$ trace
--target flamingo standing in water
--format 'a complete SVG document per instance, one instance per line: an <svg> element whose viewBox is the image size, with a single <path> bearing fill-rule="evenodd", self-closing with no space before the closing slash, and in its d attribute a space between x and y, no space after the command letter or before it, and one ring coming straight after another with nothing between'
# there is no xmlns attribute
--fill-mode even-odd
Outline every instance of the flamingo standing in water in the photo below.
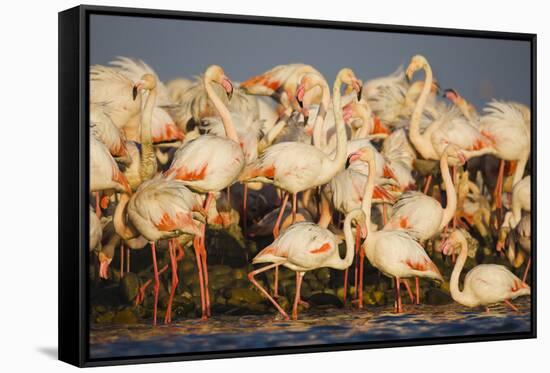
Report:
<svg viewBox="0 0 550 373"><path fill-rule="evenodd" d="M482 264L475 267L468 272L464 280L463 291L459 290L459 281L460 275L468 255L468 248L467 241L464 234L461 230L455 230L449 237L444 244L443 253L448 255L454 252L458 249L460 252L451 275L450 286L451 297L457 302L468 307L485 306L488 313L490 311L488 306L498 303L503 302L517 312L518 308L509 301L521 296L526 295L530 295L530 287L517 277L505 266L493 264Z"/></svg>
<svg viewBox="0 0 550 373"><path fill-rule="evenodd" d="M300 297L301 283L306 272L316 269L326 267L342 270L346 269L351 265L354 255L354 240L351 228L352 221L362 215L361 209L357 209L347 215L344 224L344 230L346 246L346 253L344 259L340 257L338 246L340 240L328 230L310 222L302 222L292 225L281 233L274 242L257 254L253 260L252 264L273 263L262 268L249 273L248 278L273 304L284 318L288 320L288 316L282 308L256 280L254 276L273 268L282 265L296 272L296 291L292 314L294 320L298 319L298 304L304 304L307 308L307 303L302 301Z"/></svg>
<svg viewBox="0 0 550 373"><path fill-rule="evenodd" d="M424 241L433 237L444 229L455 215L457 204L457 193L449 171L448 162L449 156L461 160L465 160L458 148L451 144L446 148L440 161L440 168L446 192L447 199L446 208L442 207L439 201L432 197L420 192L412 191L406 193L402 195L394 206L393 215L384 227L385 230L403 230L408 231L410 235L419 240ZM415 278L416 288L416 304L420 303L419 284L418 278Z"/></svg>
<svg viewBox="0 0 550 373"><path fill-rule="evenodd" d="M199 193L208 194L203 209L208 210L216 192L223 190L235 181L245 165L245 158L233 120L228 109L212 88L213 83L221 84L230 99L233 91L233 85L220 66L212 65L206 71L204 75L204 86L209 97L221 117L226 137L222 137L211 135L203 135L182 145L175 154L171 166L165 173L165 177L182 181L186 186ZM206 250L197 251L200 257L205 280L206 296L206 310L208 317L210 314L210 303L208 291L208 275L206 257ZM200 239L204 239L205 225L203 231ZM200 248L204 248L203 242Z"/></svg>
<svg viewBox="0 0 550 373"><path fill-rule="evenodd" d="M359 307L363 306L363 277L362 279L364 255L366 255L370 263L388 277L395 278L396 292L395 310L398 314L403 311L400 294L400 280L411 277L421 277L444 281L438 269L417 241L405 231L395 230L388 230L376 231L376 227L371 221L372 194L374 189L374 179L369 178L365 190L361 208L363 212L367 231L368 231L366 239L363 243L360 258L360 271L361 275L359 283ZM374 155L371 149L367 147L360 149L351 158L358 158L368 163L370 173L374 173L375 167Z"/></svg>
<svg viewBox="0 0 550 373"><path fill-rule="evenodd" d="M124 220L120 221L123 230L131 234L133 228L149 241L153 260L155 304L154 308L153 325L156 325L157 315L157 308L160 280L156 257L156 243L161 240L168 239L172 274L171 290L165 317L165 323L171 322L171 305L178 282L177 271L177 261L175 252L176 248L172 239L184 235L190 235L195 237L195 252L203 251L202 229L204 219L202 214L202 200L198 195L190 191L182 182L175 180L167 180L158 176L154 179L143 182L131 198L126 193L121 196L117 210L122 211L126 210L129 221L133 227L128 227ZM206 316L204 286L201 264L199 260L200 256L196 254L199 271L199 281L201 288L201 303L204 319Z"/></svg>

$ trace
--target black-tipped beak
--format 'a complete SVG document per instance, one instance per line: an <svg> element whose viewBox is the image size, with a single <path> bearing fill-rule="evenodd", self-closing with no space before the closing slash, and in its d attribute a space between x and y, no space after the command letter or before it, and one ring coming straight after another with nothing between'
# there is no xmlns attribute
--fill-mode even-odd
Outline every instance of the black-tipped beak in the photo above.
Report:
<svg viewBox="0 0 550 373"><path fill-rule="evenodd" d="M345 169L348 169L351 164L351 156L352 155L348 156L346 160Z"/></svg>
<svg viewBox="0 0 550 373"><path fill-rule="evenodd" d="M357 100L360 101L361 101L363 87L361 86L358 91L357 94Z"/></svg>
<svg viewBox="0 0 550 373"><path fill-rule="evenodd" d="M304 126L307 126L308 122L309 116L304 116Z"/></svg>
<svg viewBox="0 0 550 373"><path fill-rule="evenodd" d="M303 109L303 101L298 98L298 95L295 96L297 102L298 102L299 107L302 109Z"/></svg>
<svg viewBox="0 0 550 373"><path fill-rule="evenodd" d="M134 101L135 101L138 93L138 89L137 86L134 85L132 91L132 96Z"/></svg>
<svg viewBox="0 0 550 373"><path fill-rule="evenodd" d="M453 95L458 96L458 93L453 89L445 89L442 94L443 97L448 98L449 95Z"/></svg>
<svg viewBox="0 0 550 373"><path fill-rule="evenodd" d="M226 91L228 100L230 101L233 95L234 88L232 83L230 81L229 83L231 87L229 91Z"/></svg>

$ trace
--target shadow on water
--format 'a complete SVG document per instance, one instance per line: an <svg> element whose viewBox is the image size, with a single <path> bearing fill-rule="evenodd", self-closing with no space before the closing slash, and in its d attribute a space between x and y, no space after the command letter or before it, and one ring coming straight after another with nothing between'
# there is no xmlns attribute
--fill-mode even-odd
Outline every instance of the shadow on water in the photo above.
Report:
<svg viewBox="0 0 550 373"><path fill-rule="evenodd" d="M170 326L161 326L154 328L146 324L130 325L93 325L91 331L91 357L139 356L166 353L204 352L243 349L309 345L380 341L451 336L465 336L520 332L527 332L531 329L530 306L529 299L516 301L521 312L514 312L503 306L494 307L489 315L479 309L471 310L456 304L437 306L424 305L407 307L405 314L395 315L386 307L374 307L359 311L352 309L314 309L302 313L300 320L287 322L274 318L274 314L251 316L215 316L205 323L195 319L182 320Z"/></svg>

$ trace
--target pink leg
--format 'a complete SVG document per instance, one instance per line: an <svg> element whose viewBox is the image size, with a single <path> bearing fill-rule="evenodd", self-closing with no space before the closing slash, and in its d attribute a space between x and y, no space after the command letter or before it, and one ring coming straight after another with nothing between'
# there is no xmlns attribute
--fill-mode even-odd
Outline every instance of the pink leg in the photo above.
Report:
<svg viewBox="0 0 550 373"><path fill-rule="evenodd" d="M280 263L275 263L270 265L269 265L254 271L250 272L248 275L249 280L257 287L264 296L268 298L273 305L274 305L286 321L290 318L288 316L278 303L269 294L256 280L254 276L270 269L278 266Z"/></svg>
<svg viewBox="0 0 550 373"><path fill-rule="evenodd" d="M310 306L308 302L302 300L301 298L301 294L299 293L297 293L298 297L298 304L299 304L305 307L305 308L309 308ZM298 279L300 276L299 272L296 272L296 281L298 281ZM305 274L305 271L301 276L302 278Z"/></svg>
<svg viewBox="0 0 550 373"><path fill-rule="evenodd" d="M358 308L361 309L363 308L363 285L364 255L364 251L362 250L361 249L359 254L360 258L359 279L359 291Z"/></svg>
<svg viewBox="0 0 550 373"><path fill-rule="evenodd" d="M396 277L396 299L397 309L397 313L399 313L403 312L401 297L400 292L400 282L401 282L399 277Z"/></svg>
<svg viewBox="0 0 550 373"><path fill-rule="evenodd" d="M452 176L453 184L456 185L457 185L456 174L457 176L457 168L458 167L454 166L452 168ZM452 224L453 230L456 229L457 223L457 218L456 211L454 215L453 214Z"/></svg>
<svg viewBox="0 0 550 373"><path fill-rule="evenodd" d="M243 229L243 234L245 238L247 235L247 202L248 188L248 184L244 182L243 187L243 208L242 215L243 219L242 223Z"/></svg>
<svg viewBox="0 0 550 373"><path fill-rule="evenodd" d="M126 273L129 273L130 271L130 258L131 250L128 246L126 249Z"/></svg>
<svg viewBox="0 0 550 373"><path fill-rule="evenodd" d="M274 290L274 294L273 296L275 299L278 298L278 284L279 270L279 266L275 266L274 280L274 284L273 286Z"/></svg>
<svg viewBox="0 0 550 373"><path fill-rule="evenodd" d="M355 289L354 294L354 298L358 300L358 293L359 295L358 289L359 267L359 259L360 243L361 235L360 228L359 225L356 229L355 253L355 257L356 259L355 263L354 284Z"/></svg>
<svg viewBox="0 0 550 373"><path fill-rule="evenodd" d="M343 303L345 307L347 301L348 283L348 268L346 268L344 272L344 296Z"/></svg>
<svg viewBox="0 0 550 373"><path fill-rule="evenodd" d="M517 312L519 312L519 309L508 300L504 300L504 303L508 306L513 310Z"/></svg>
<svg viewBox="0 0 550 373"><path fill-rule="evenodd" d="M528 273L530 269L531 263L531 257L529 257L524 273L522 279L522 280L525 284L527 277Z"/></svg>
<svg viewBox="0 0 550 373"><path fill-rule="evenodd" d="M207 316L210 317L211 315L211 310L209 294L209 282L207 264L207 253L204 245L204 241L203 239L202 248L202 252L201 256L203 269L204 284L205 290L205 299Z"/></svg>
<svg viewBox="0 0 550 373"><path fill-rule="evenodd" d="M502 208L502 191L504 174L505 162L504 160L501 160L499 165L499 169L498 173L497 182L495 187L494 196L496 206L497 210Z"/></svg>
<svg viewBox="0 0 550 373"><path fill-rule="evenodd" d="M431 173L427 178L425 183L423 193L427 195L428 192L431 185L433 175Z"/></svg>
<svg viewBox="0 0 550 373"><path fill-rule="evenodd" d="M124 244L121 244L120 247L119 252L120 250L120 278L122 279L124 276L124 253L125 251Z"/></svg>
<svg viewBox="0 0 550 373"><path fill-rule="evenodd" d="M409 295L412 304L413 302L414 304L414 296L411 289L410 285L407 279L403 279L402 282L404 285Z"/></svg>
<svg viewBox="0 0 550 373"><path fill-rule="evenodd" d="M301 286L304 273L297 273L296 282L296 292L295 299L293 307L292 316L293 319L296 320L298 319L298 309L297 309L300 297Z"/></svg>
<svg viewBox="0 0 550 373"><path fill-rule="evenodd" d="M95 208L96 216L99 218L101 218L102 213L101 215L100 201L100 197L99 192L96 191L95 194L95 204L96 202Z"/></svg>
<svg viewBox="0 0 550 373"><path fill-rule="evenodd" d="M292 223L293 225L296 221L297 205L297 193L293 193L292 210Z"/></svg>
<svg viewBox="0 0 550 373"><path fill-rule="evenodd" d="M417 277L415 277L415 282L416 300L416 304L419 305L420 303L420 297L419 282L419 278Z"/></svg>
<svg viewBox="0 0 550 373"><path fill-rule="evenodd" d="M156 249L154 241L151 245L151 249L153 261L154 274L155 278L154 291L154 307L153 326L156 326L157 320L157 310L158 302L159 290L160 282L157 264L156 255Z"/></svg>
<svg viewBox="0 0 550 373"><path fill-rule="evenodd" d="M171 264L172 276L171 288L168 303L164 321L166 325L167 324L171 323L171 311L173 300L179 280L177 274L177 265L175 251L175 246L172 238L169 242L169 252Z"/></svg>
<svg viewBox="0 0 550 373"><path fill-rule="evenodd" d="M226 189L227 197L229 206L231 206L231 188L229 185Z"/></svg>
<svg viewBox="0 0 550 373"><path fill-rule="evenodd" d="M202 263L201 258L202 246L201 242L201 238L195 235L194 242L194 247L197 266L199 274L199 281L201 301L202 320L207 320L206 305L205 298L205 294L204 281Z"/></svg>
<svg viewBox="0 0 550 373"><path fill-rule="evenodd" d="M285 192L285 197L284 195L283 201L280 207L280 209L277 220L274 226L273 233L274 238L277 238L279 234L279 231L282 218L287 202L288 202L289 194Z"/></svg>

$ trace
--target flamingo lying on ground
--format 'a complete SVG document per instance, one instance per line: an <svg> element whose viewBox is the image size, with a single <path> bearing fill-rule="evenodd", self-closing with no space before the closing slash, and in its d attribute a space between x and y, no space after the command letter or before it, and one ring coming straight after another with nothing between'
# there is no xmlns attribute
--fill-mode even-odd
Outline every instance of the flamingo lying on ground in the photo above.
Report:
<svg viewBox="0 0 550 373"><path fill-rule="evenodd" d="M199 281L201 288L201 303L204 319L206 316L204 284L199 252L204 251L201 225L204 226L204 218L199 212L203 210L201 198L189 190L182 182L175 180L166 180L158 175L156 178L143 182L132 197L125 194L121 196L117 210L123 211L127 210L128 220L139 234L146 238L151 245L155 283L154 285L155 301L153 321L153 325L156 325L159 288L160 280L156 257L156 243L161 240L168 239L172 274L172 283L165 320L166 324L171 321L171 306L178 281L177 272L176 248L172 239L184 235L191 235L195 237L195 250L199 275ZM126 232L131 227L122 227ZM126 225L122 219L121 224Z"/></svg>
<svg viewBox="0 0 550 373"><path fill-rule="evenodd" d="M175 154L170 168L164 174L169 179L176 179L181 181L190 188L199 193L208 194L203 209L207 211L214 198L214 193L223 190L235 181L245 165L245 157L230 112L213 90L212 83L221 84L230 99L233 91L233 85L220 66L212 65L206 71L204 75L204 86L209 97L222 119L226 137L222 137L211 135L203 135L182 145ZM199 254L205 276L206 300L206 314L210 316L210 303L208 291L208 276L206 256L206 250L201 250ZM205 225L203 229L202 239L204 239ZM204 241L200 247L204 248Z"/></svg>
<svg viewBox="0 0 550 373"><path fill-rule="evenodd" d="M363 306L363 267L364 255L366 255L370 263L388 277L395 278L396 292L395 310L398 314L403 311L400 294L400 280L411 277L425 277L443 282L441 274L419 243L405 231L391 230L376 231L376 227L371 220L372 195L374 188L374 179L369 178L365 190L362 206L367 232L367 239L363 242L360 257L360 272L361 276L359 282L359 307ZM352 157L361 159L369 164L369 172L374 173L375 165L374 152L369 147L358 150Z"/></svg>
<svg viewBox="0 0 550 373"><path fill-rule="evenodd" d="M523 295L530 295L530 287L517 277L509 270L505 266L493 264L482 264L475 267L468 272L464 280L463 291L459 290L459 277L467 258L468 250L468 246L464 233L460 230L455 230L449 237L444 244L443 251L447 256L458 249L460 253L451 275L450 288L452 298L457 302L468 307L485 306L488 313L489 311L489 306L498 303L503 302L517 312L518 308L509 301Z"/></svg>
<svg viewBox="0 0 550 373"><path fill-rule="evenodd" d="M305 222L296 223L283 231L272 244L262 250L253 260L252 264L267 263L273 263L262 268L249 273L248 278L273 304L284 318L288 320L288 315L260 284L256 281L255 276L272 268L282 265L296 272L296 291L292 314L294 320L298 319L298 304L308 305L300 299L300 293L302 280L306 272L323 267L327 267L342 270L346 269L351 265L354 255L354 240L351 228L352 221L363 214L359 209L348 214L344 223L344 230L346 246L346 253L344 259L340 257L338 246L340 240L328 230L319 226L315 223Z"/></svg>

